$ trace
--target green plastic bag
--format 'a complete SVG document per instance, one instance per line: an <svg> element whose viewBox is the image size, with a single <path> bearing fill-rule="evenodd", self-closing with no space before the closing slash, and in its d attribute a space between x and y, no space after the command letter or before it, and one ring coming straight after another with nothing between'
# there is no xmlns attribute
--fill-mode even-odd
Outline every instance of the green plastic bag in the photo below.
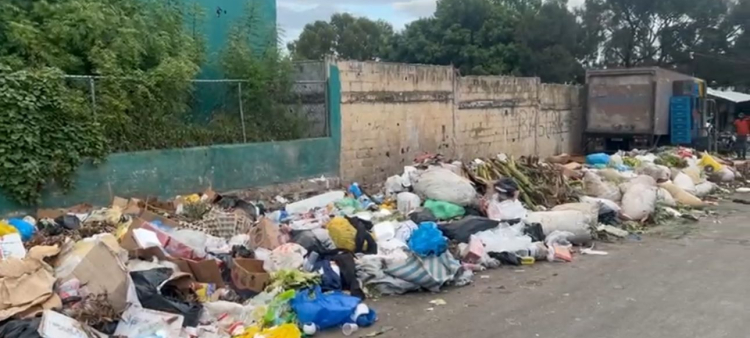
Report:
<svg viewBox="0 0 750 338"><path fill-rule="evenodd" d="M447 220L459 217L465 215L465 211L464 207L444 201L428 200L424 204L425 208L430 210L437 219L442 220Z"/></svg>

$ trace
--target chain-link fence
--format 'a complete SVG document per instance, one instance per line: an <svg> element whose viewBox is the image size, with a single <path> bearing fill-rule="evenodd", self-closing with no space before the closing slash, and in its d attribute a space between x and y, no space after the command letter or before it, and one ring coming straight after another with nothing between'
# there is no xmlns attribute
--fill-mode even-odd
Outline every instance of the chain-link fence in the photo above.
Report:
<svg viewBox="0 0 750 338"><path fill-rule="evenodd" d="M327 91L326 81L294 81L290 87L271 95L254 82L242 80L201 80L181 81L85 76L65 76L66 85L75 90L89 103L97 121L102 125L112 151L117 152L202 146L221 144L274 141L327 136L328 112L326 103Z"/></svg>

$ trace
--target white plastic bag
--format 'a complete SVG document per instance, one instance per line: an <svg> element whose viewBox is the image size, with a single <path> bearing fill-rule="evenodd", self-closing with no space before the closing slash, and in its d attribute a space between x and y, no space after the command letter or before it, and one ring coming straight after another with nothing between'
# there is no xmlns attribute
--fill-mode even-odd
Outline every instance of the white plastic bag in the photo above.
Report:
<svg viewBox="0 0 750 338"><path fill-rule="evenodd" d="M522 228L515 226L504 226L502 225L495 228L477 233L474 235L480 239L485 246L485 251L489 253L490 252L502 253L503 252L514 252L526 249L531 245L532 239L528 236L522 234ZM521 222L519 225L523 225Z"/></svg>
<svg viewBox="0 0 750 338"><path fill-rule="evenodd" d="M467 206L473 203L476 197L476 193L473 186L470 181L446 169L433 167L422 173L414 184L414 190L417 194L426 199L432 199L451 203L462 206Z"/></svg>
<svg viewBox="0 0 750 338"><path fill-rule="evenodd" d="M605 198L618 203L621 199L621 193L619 189L611 183L605 182L595 173L591 171L587 171L584 175L583 181L585 192L588 196L600 198Z"/></svg>
<svg viewBox="0 0 750 338"><path fill-rule="evenodd" d="M528 212L519 200L515 199L512 199L499 202L496 195L493 195L492 199L488 206L487 211L488 218L499 221L515 220L520 219L522 220L526 218Z"/></svg>
<svg viewBox="0 0 750 338"><path fill-rule="evenodd" d="M644 163L636 169L636 173L640 175L646 175L651 177L658 182L661 182L669 180L671 176L671 170L667 167L659 165L656 165L652 163Z"/></svg>
<svg viewBox="0 0 750 338"><path fill-rule="evenodd" d="M587 203L589 204L596 205L599 209L599 215L605 214L610 212L614 212L619 214L621 211L621 207L617 203L607 199L598 198L586 196L583 196L578 199L583 203Z"/></svg>
<svg viewBox="0 0 750 338"><path fill-rule="evenodd" d="M392 196L403 191L404 189L403 185L402 184L402 177L398 175L394 176L392 176L387 179L385 183L385 195L388 196Z"/></svg>
<svg viewBox="0 0 750 338"><path fill-rule="evenodd" d="M407 215L419 208L422 202L421 199L418 195L408 192L402 192L397 195L397 207L399 211L402 215Z"/></svg>
<svg viewBox="0 0 750 338"><path fill-rule="evenodd" d="M300 268L304 263L304 258L307 254L307 250L298 244L294 243L286 243L273 250L267 260L264 261L264 270L268 272L274 272L282 270L295 270Z"/></svg>
<svg viewBox="0 0 750 338"><path fill-rule="evenodd" d="M673 197L678 204L694 207L701 207L705 205L700 199L693 195L685 191L671 182L667 182L660 185L660 186L668 191Z"/></svg>
<svg viewBox="0 0 750 338"><path fill-rule="evenodd" d="M717 185L711 182L704 182L695 186L695 196L701 198L702 198L708 195L714 191L717 187Z"/></svg>
<svg viewBox="0 0 750 338"><path fill-rule="evenodd" d="M374 233L376 241L380 242L383 241L387 241L396 237L396 222L381 222L373 226L372 231Z"/></svg>
<svg viewBox="0 0 750 338"><path fill-rule="evenodd" d="M559 205L551 209L551 211L561 211L572 210L581 212L586 215L588 224L593 227L597 226L598 224L599 206L586 203L569 203L565 204Z"/></svg>
<svg viewBox="0 0 750 338"><path fill-rule="evenodd" d="M678 187L689 193L694 194L696 193L695 186L695 185L692 179L687 175L681 172L679 172L674 178L673 183Z"/></svg>
<svg viewBox="0 0 750 338"><path fill-rule="evenodd" d="M644 184L639 183L631 186L623 197L622 205L623 213L626 216L634 220L641 220L646 218L655 211L657 196L657 188Z"/></svg>
<svg viewBox="0 0 750 338"><path fill-rule="evenodd" d="M561 211L531 212L527 218L526 223L540 223L546 236L555 231L566 231L575 234L574 243L583 243L591 240L591 235L590 216L580 211L574 210L565 210Z"/></svg>
<svg viewBox="0 0 750 338"><path fill-rule="evenodd" d="M714 173L710 176L711 181L716 182L731 182L735 180L737 176L735 172L729 167L727 166L723 166L723 168L718 171Z"/></svg>
<svg viewBox="0 0 750 338"><path fill-rule="evenodd" d="M675 207L678 205L677 204L674 198L670 192L662 187L659 187L657 191L657 203L666 206L671 207Z"/></svg>

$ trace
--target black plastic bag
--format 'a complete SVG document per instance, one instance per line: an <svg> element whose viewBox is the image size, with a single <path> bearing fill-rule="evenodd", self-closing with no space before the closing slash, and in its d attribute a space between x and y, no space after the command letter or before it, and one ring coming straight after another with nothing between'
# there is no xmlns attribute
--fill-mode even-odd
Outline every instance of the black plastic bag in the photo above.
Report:
<svg viewBox="0 0 750 338"><path fill-rule="evenodd" d="M434 215L431 210L425 208L423 209L418 211L412 212L409 216L410 220L411 220L416 224L418 225L423 222L436 222L438 221L436 217Z"/></svg>
<svg viewBox="0 0 750 338"><path fill-rule="evenodd" d="M252 203L246 201L236 196L228 196L220 195L215 202L220 208L225 209L238 209L244 211L247 216L254 220L255 220L260 216L265 214L265 209L262 204L256 205Z"/></svg>
<svg viewBox="0 0 750 338"><path fill-rule="evenodd" d="M492 258L493 258L499 261L504 265L518 266L522 265L521 258L517 255L513 253L505 252L499 253L491 252L487 254Z"/></svg>
<svg viewBox="0 0 750 338"><path fill-rule="evenodd" d="M74 215L68 214L66 214L55 219L55 223L67 230L75 230L79 228L81 224L80 219Z"/></svg>
<svg viewBox="0 0 750 338"><path fill-rule="evenodd" d="M41 317L32 318L19 320L10 320L0 323L0 337L5 338L42 338L37 331L41 321Z"/></svg>
<svg viewBox="0 0 750 338"><path fill-rule="evenodd" d="M168 284L163 286L159 293L159 286L172 275L172 269L166 268L158 268L144 271L135 271L130 273L133 280L138 298L143 308L183 315L184 319L183 327L194 327L198 325L200 316L202 311L202 305L198 302L188 302L181 298L176 287Z"/></svg>
<svg viewBox="0 0 750 338"><path fill-rule="evenodd" d="M532 224L527 224L524 228L523 230L525 235L527 235L532 238L532 242L544 242L545 238L546 238L542 225L538 223L534 223Z"/></svg>
<svg viewBox="0 0 750 338"><path fill-rule="evenodd" d="M356 229L355 242L355 252L358 253L373 254L377 254L377 243L370 232L374 226L372 222L364 220L358 217L347 217L346 218L349 223ZM365 251L364 248L365 243L367 245L367 249Z"/></svg>
<svg viewBox="0 0 750 338"><path fill-rule="evenodd" d="M463 243L468 243L471 235L497 227L500 222L483 217L470 216L463 219L446 224L438 225L439 228L447 238Z"/></svg>

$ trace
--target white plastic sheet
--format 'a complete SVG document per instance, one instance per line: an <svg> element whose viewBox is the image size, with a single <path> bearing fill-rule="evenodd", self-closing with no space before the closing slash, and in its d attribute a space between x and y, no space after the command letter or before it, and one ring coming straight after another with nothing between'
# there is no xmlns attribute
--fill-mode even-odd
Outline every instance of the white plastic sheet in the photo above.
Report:
<svg viewBox="0 0 750 338"><path fill-rule="evenodd" d="M302 214L316 208L322 208L341 199L345 197L345 191L331 191L326 193L292 203L286 205L286 211L291 214Z"/></svg>

